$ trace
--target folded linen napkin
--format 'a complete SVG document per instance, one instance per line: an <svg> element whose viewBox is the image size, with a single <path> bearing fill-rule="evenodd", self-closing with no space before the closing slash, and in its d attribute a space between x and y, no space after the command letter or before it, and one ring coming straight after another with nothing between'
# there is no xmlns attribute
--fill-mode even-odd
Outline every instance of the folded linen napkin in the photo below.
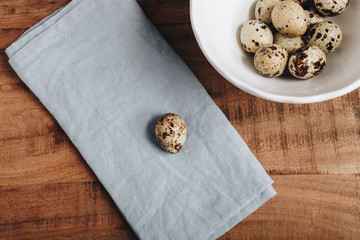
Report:
<svg viewBox="0 0 360 240"><path fill-rule="evenodd" d="M144 15L135 0L75 0L46 18L27 31L6 50L11 65L20 77L54 116L107 190L140 239L216 239L276 194L272 187L272 181L241 138L187 67L168 45ZM175 156L164 151L155 143L154 124L161 115L172 111L183 117L187 124L188 138L183 149Z"/></svg>

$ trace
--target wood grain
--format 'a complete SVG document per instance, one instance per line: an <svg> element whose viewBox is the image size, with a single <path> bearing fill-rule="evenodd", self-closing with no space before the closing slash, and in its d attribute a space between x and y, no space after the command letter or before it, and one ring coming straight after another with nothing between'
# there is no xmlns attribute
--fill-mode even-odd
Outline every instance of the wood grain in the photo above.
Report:
<svg viewBox="0 0 360 240"><path fill-rule="evenodd" d="M220 239L286 239L292 238L297 239L357 239L360 235L359 223L360 219L359 203L360 199L358 192L359 176L353 175L330 175L290 176L272 176L275 181L274 186L278 192L278 196L268 202ZM59 183L49 183L19 186L2 187L1 191L4 197L0 199L0 206L2 206L2 214L0 218L0 234L5 238L12 237L15 232L18 238L31 236L38 239L54 238L71 236L73 238L90 236L103 237L101 231L112 231L111 238L124 237L119 239L135 239L131 232L125 220L101 185L95 181L87 181L83 182Z"/></svg>
<svg viewBox="0 0 360 240"><path fill-rule="evenodd" d="M223 240L228 239L359 239L360 235L359 220L360 222L359 199L359 176L351 175L330 175L290 176L272 176L275 182L274 186L278 192L277 196L251 215L229 232L219 239Z"/></svg>
<svg viewBox="0 0 360 240"><path fill-rule="evenodd" d="M254 97L234 87L220 76L205 59L196 42L189 23L188 0L138 0L141 7L169 43L192 70L215 102L222 110L275 181L274 186L279 194L219 239L225 240L250 239L360 239L360 89L345 96L329 101L314 104L298 105L275 103ZM0 0L0 239L136 239L136 237L107 193L53 118L9 66L4 50L28 28L70 0Z"/></svg>

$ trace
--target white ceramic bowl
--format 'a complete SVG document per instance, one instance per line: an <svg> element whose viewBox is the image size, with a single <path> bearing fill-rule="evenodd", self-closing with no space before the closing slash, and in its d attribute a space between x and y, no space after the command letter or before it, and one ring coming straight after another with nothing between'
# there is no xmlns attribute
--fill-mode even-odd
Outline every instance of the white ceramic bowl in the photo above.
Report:
<svg viewBox="0 0 360 240"><path fill-rule="evenodd" d="M288 103L307 103L318 102L341 96L354 90L360 86L360 1L356 0L350 1L350 5L346 11L337 17L328 19L337 23L342 27L344 34L344 41L340 49L333 53L327 55L328 60L327 65L323 73L313 79L305 80L297 80L289 76L285 76L278 78L267 78L260 75L253 66L253 58L242 49L239 44L239 33L242 25L249 20L254 19L255 0L191 0L190 5L192 27L198 43L204 54L216 70L224 77L237 87L249 93L262 98L274 101Z"/></svg>

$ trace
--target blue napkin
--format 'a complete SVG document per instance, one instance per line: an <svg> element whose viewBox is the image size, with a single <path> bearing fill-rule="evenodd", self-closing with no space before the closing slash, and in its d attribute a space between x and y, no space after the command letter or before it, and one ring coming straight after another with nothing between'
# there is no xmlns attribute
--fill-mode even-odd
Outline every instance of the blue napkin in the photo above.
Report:
<svg viewBox="0 0 360 240"><path fill-rule="evenodd" d="M197 239L216 239L276 194L272 187L272 181L228 120L213 102L199 82L178 56L174 52L144 15L135 0L74 0L27 31L6 50L11 66L57 120L109 193L140 239ZM178 114L187 122L188 137L184 147L178 154L172 155L161 149L154 139L154 124L161 115L170 112Z"/></svg>

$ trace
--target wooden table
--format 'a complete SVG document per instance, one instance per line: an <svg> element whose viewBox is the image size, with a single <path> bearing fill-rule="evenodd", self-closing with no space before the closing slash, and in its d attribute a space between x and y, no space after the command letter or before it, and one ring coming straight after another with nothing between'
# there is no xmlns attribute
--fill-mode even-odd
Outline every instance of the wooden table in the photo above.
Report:
<svg viewBox="0 0 360 240"><path fill-rule="evenodd" d="M141 7L168 41L194 72L213 99L226 115L274 180L274 186L279 194L219 239L360 239L360 107L359 90L337 99L320 103L304 105L295 105L276 103L254 97L232 86L213 69L201 52L194 38L189 21L188 0L139 0ZM56 122L39 101L19 79L9 65L4 50L28 28L70 0L0 0L0 239L52 239L57 238L82 239L137 239L105 190Z"/></svg>

